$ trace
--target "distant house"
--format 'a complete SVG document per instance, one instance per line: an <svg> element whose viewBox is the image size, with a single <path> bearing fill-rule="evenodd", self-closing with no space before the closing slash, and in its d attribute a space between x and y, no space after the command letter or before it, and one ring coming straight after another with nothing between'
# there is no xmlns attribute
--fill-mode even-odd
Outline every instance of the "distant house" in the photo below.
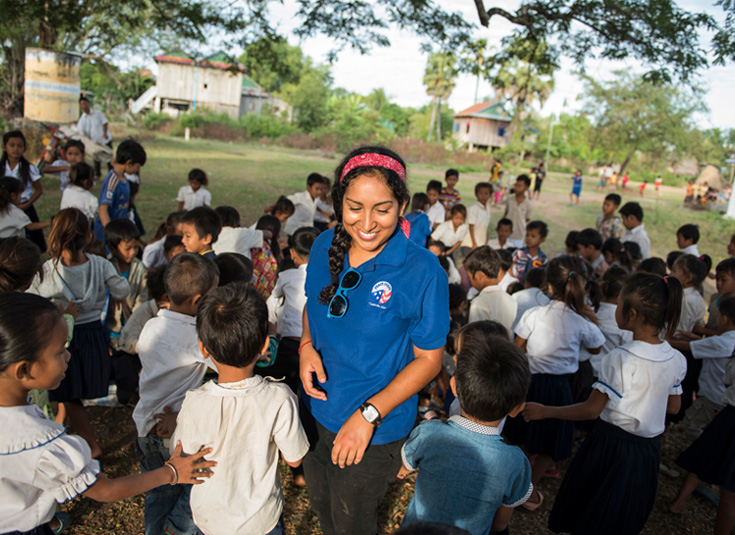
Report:
<svg viewBox="0 0 735 535"><path fill-rule="evenodd" d="M470 152L476 149L493 149L505 146L509 140L508 128L512 120L500 103L485 102L474 105L454 115L453 137L467 145Z"/></svg>
<svg viewBox="0 0 735 535"><path fill-rule="evenodd" d="M292 109L285 101L269 94L248 76L243 65L222 51L202 59L196 60L182 50L175 50L155 57L158 68L156 86L152 87L136 100L130 103L130 108L133 113L138 113L146 108L151 108L155 111L176 115L194 109L205 108L218 112L224 112L235 119L246 113L260 114L266 104L276 112L285 111L289 117Z"/></svg>

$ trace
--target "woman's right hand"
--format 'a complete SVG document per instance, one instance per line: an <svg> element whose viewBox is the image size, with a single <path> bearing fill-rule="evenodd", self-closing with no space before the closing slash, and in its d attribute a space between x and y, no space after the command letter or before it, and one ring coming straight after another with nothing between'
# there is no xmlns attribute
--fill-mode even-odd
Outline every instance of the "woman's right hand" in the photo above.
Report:
<svg viewBox="0 0 735 535"><path fill-rule="evenodd" d="M328 400L327 399L326 393L314 383L314 374L320 384L327 381L326 375L320 354L316 351L311 343L302 347L300 354L300 377L305 393L311 397L324 401Z"/></svg>

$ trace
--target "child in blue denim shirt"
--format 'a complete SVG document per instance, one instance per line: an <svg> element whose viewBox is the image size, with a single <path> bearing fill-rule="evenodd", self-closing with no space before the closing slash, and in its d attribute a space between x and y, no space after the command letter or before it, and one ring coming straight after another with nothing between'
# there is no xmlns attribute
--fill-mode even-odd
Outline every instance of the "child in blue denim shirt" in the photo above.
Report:
<svg viewBox="0 0 735 535"><path fill-rule="evenodd" d="M532 495L531 467L523 452L517 447L506 444L501 437L498 427L506 415L514 416L522 412L531 377L528 364L520 349L503 337L462 336L466 326L459 334L456 374L451 381L452 388L459 399L462 415L452 416L446 423L438 420L425 421L413 430L402 450L403 467L397 477L402 478L410 471L419 469L414 494L403 521L403 526L419 522L435 522L449 524L468 530L472 535L483 535L506 531L513 508L520 506Z"/></svg>

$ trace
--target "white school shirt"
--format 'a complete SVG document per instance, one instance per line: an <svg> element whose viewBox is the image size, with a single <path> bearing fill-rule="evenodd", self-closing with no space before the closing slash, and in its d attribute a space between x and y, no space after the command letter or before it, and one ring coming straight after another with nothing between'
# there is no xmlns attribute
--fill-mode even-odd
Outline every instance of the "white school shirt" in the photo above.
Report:
<svg viewBox="0 0 735 535"><path fill-rule="evenodd" d="M550 304L550 298L538 288L532 287L515 292L511 297L517 302L517 310L515 319L511 330L513 330L522 316L528 309L540 306L545 306Z"/></svg>
<svg viewBox="0 0 735 535"><path fill-rule="evenodd" d="M633 341L610 352L602 361L599 377L593 388L607 395L609 399L599 418L637 436L648 438L656 437L664 432L668 396L682 394L681 382L686 374L687 369L686 360L682 354L667 343L651 344L640 341Z"/></svg>
<svg viewBox="0 0 735 535"><path fill-rule="evenodd" d="M212 246L216 255L229 252L241 254L252 260L250 249L254 248L263 248L263 234L262 230L253 230L243 227L223 227L221 230L216 242Z"/></svg>
<svg viewBox="0 0 735 535"><path fill-rule="evenodd" d="M501 247L499 243L499 239L497 238L492 238L494 239L489 239L487 245L493 249L494 250L513 248L515 246L509 241L511 240L506 240L506 243Z"/></svg>
<svg viewBox="0 0 735 535"><path fill-rule="evenodd" d="M59 171L53 174L58 174L60 181L60 189L62 192L71 185L71 180L70 175L68 170L64 171ZM53 162L49 167L53 167L70 166L69 162L62 159L60 159Z"/></svg>
<svg viewBox="0 0 735 535"><path fill-rule="evenodd" d="M154 242L148 244L143 250L142 261L147 270L160 265L165 265L167 262L165 257L164 246L166 236L163 236L162 238Z"/></svg>
<svg viewBox="0 0 735 535"><path fill-rule="evenodd" d="M277 333L284 337L301 337L303 328L302 322L304 309L306 302L305 285L307 264L302 264L296 268L283 271L279 274L275 288L267 301L269 311L278 308L278 304L282 301L283 305L277 320Z"/></svg>
<svg viewBox="0 0 735 535"><path fill-rule="evenodd" d="M509 335L512 340L512 328L515 321L518 305L516 301L498 285L485 287L471 302L469 313L469 324L476 321L489 320L496 321L503 325L508 331Z"/></svg>
<svg viewBox="0 0 735 535"><path fill-rule="evenodd" d="M316 210L316 200L312 198L311 194L307 191L303 191L288 196L287 198L292 201L295 207L295 211L286 222L283 228L283 235L290 236L298 229L304 227L313 227L315 208Z"/></svg>
<svg viewBox="0 0 735 535"><path fill-rule="evenodd" d="M133 354L137 354L138 350L137 346L139 338L143 328L148 321L156 316L159 308L155 299L150 299L134 310L122 328L120 334L118 341L118 349Z"/></svg>
<svg viewBox="0 0 735 535"><path fill-rule="evenodd" d="M4 431L0 435L0 490L0 528L3 532L30 531L50 521L54 515L57 503L63 503L86 491L95 482L100 471L99 461L91 459L90 447L81 437L66 434L64 426L47 419L39 407L34 404L0 408L0 427Z"/></svg>
<svg viewBox="0 0 735 535"><path fill-rule="evenodd" d="M725 386L723 379L729 359L735 355L735 331L728 331L717 336L713 336L690 342L690 350L695 359L702 359L702 367L698 383L699 388L698 395L706 398L716 404L720 404L725 391Z"/></svg>
<svg viewBox="0 0 735 535"><path fill-rule="evenodd" d="M81 187L74 185L70 185L63 190L60 206L60 210L67 208L78 208L86 217L92 221L96 218L98 207L98 199L95 195Z"/></svg>
<svg viewBox="0 0 735 535"><path fill-rule="evenodd" d="M699 258L700 254L700 253L698 249L697 244L692 244L692 245L685 247L682 251L683 254L691 254Z"/></svg>
<svg viewBox="0 0 735 535"><path fill-rule="evenodd" d="M299 419L297 398L285 384L257 375L239 382L221 384L211 381L187 393L177 420L177 426L170 443L172 452L177 440L181 440L184 451L195 452L204 447L214 448L206 459L218 462L213 475L204 485L193 485L190 502L193 519L198 528L207 535L263 534L271 531L277 524L282 512L284 500L281 487L278 465L280 451L288 462L295 462L303 458L309 450L309 444Z"/></svg>
<svg viewBox="0 0 735 535"><path fill-rule="evenodd" d="M498 284L503 290L507 292L508 288L515 282L520 282L518 278L513 277L509 270L505 274L503 278Z"/></svg>
<svg viewBox="0 0 735 535"><path fill-rule="evenodd" d="M333 205L322 201L321 198L317 198L315 204L314 221L322 223L330 223L330 218L322 214L323 211L331 215L335 214L334 210Z"/></svg>
<svg viewBox="0 0 735 535"><path fill-rule="evenodd" d="M691 287L683 289L683 295L680 320L676 329L688 332L692 332L695 325L704 326L704 319L707 307L703 298L695 287Z"/></svg>
<svg viewBox="0 0 735 535"><path fill-rule="evenodd" d="M446 257L449 266L448 275L448 284L461 284L461 276L452 258Z"/></svg>
<svg viewBox="0 0 735 535"><path fill-rule="evenodd" d="M25 227L32 223L30 219L23 210L19 209L16 205L10 203L4 212L0 212L0 238L17 237L25 237Z"/></svg>
<svg viewBox="0 0 735 535"><path fill-rule="evenodd" d="M40 180L42 176L38 169L35 165L29 163L29 168L30 180L28 184L24 185L24 190L21 196L21 204L26 202L33 196L33 188L32 183ZM5 176L11 176L23 182L19 175L20 167L20 163L18 163L14 169L11 168L9 162L6 162L5 167Z"/></svg>
<svg viewBox="0 0 735 535"><path fill-rule="evenodd" d="M468 208L466 223L468 226L468 231L461 245L464 247L472 247L472 240L469 231L469 226L474 224L473 231L477 246L482 246L487 244L488 238L488 229L491 219L491 215L489 202L483 205L478 201L473 205Z"/></svg>
<svg viewBox="0 0 735 535"><path fill-rule="evenodd" d="M168 407L175 412L180 410L187 391L200 386L208 366L214 367L214 362L205 360L199 349L196 328L196 318L166 309L160 309L156 317L145 324L138 341L138 352L142 366L139 384L139 400L134 411L133 416L139 437L144 437L152 431L157 422L153 415L165 412L163 408Z"/></svg>
<svg viewBox="0 0 735 535"><path fill-rule="evenodd" d="M621 239L621 242L636 242L640 247L643 260L650 258L650 251L651 243L643 224L642 224L632 229L625 232Z"/></svg>
<svg viewBox="0 0 735 535"><path fill-rule="evenodd" d="M580 348L583 346L589 348L601 347L605 340L603 334L595 324L576 313L562 301L552 301L548 306L529 309L515 327L515 334L527 340L526 349L532 374L541 373L559 375L575 373L578 369Z"/></svg>
<svg viewBox="0 0 735 535"><path fill-rule="evenodd" d="M595 377L599 376L601 364L604 357L614 349L633 341L633 332L619 329L615 316L617 305L615 304L602 302L597 312L598 325L605 338L605 341L599 354L595 355L590 355L589 361L592 366Z"/></svg>
<svg viewBox="0 0 735 535"><path fill-rule="evenodd" d="M203 187L201 187L195 192L191 186L187 185L180 188L177 196L176 201L185 203L183 209L187 211L203 206L210 206L212 197L210 192Z"/></svg>
<svg viewBox="0 0 735 535"><path fill-rule="evenodd" d="M435 223L439 225L445 222L446 216L446 211L444 207L441 202L437 200L435 204L430 206L426 213L430 221L431 226L433 230Z"/></svg>
<svg viewBox="0 0 735 535"><path fill-rule="evenodd" d="M468 233L468 226L464 223L455 229L453 222L449 220L440 224L431 234L431 239L433 240L442 242L447 248L451 248L457 243L462 241Z"/></svg>
<svg viewBox="0 0 735 535"><path fill-rule="evenodd" d="M722 397L721 401L723 405L729 405L735 407L735 359L730 359L727 365L725 373L723 377L723 382L726 387L725 392Z"/></svg>

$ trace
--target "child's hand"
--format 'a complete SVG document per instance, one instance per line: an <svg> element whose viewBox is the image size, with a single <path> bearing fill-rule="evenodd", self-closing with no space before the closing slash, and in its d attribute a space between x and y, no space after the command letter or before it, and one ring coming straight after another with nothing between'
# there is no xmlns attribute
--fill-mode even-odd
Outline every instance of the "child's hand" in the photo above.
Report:
<svg viewBox="0 0 735 535"><path fill-rule="evenodd" d="M176 470L178 477L177 484L200 484L205 482L202 478L210 478L213 474L212 468L218 464L214 461L208 461L203 457L212 452L212 448L203 449L192 455L184 455L181 441L177 441L175 449L172 455L168 461Z"/></svg>
<svg viewBox="0 0 735 535"><path fill-rule="evenodd" d="M401 480L405 479L406 476L412 472L403 465L401 465L401 467L397 475L397 479Z"/></svg>
<svg viewBox="0 0 735 535"><path fill-rule="evenodd" d="M541 404L532 402L527 402L525 408L522 413L523 417L526 422L530 421L543 419L545 418L544 411L545 407Z"/></svg>
<svg viewBox="0 0 735 535"><path fill-rule="evenodd" d="M76 304L71 302L64 308L62 308L62 314L66 314L70 315L75 319L77 318L79 314L79 310Z"/></svg>
<svg viewBox="0 0 735 535"><path fill-rule="evenodd" d="M699 340L701 336L692 332L688 332L679 330L677 330L673 338L676 340L690 341Z"/></svg>
<svg viewBox="0 0 735 535"><path fill-rule="evenodd" d="M155 428L155 434L160 437L165 438L170 438L172 435L176 427L176 420L178 413L173 411L168 407L164 407L164 413L155 414L154 416L158 421Z"/></svg>
<svg viewBox="0 0 735 535"><path fill-rule="evenodd" d="M119 300L111 299L111 305L113 310L118 311L122 310L127 303L126 299Z"/></svg>

